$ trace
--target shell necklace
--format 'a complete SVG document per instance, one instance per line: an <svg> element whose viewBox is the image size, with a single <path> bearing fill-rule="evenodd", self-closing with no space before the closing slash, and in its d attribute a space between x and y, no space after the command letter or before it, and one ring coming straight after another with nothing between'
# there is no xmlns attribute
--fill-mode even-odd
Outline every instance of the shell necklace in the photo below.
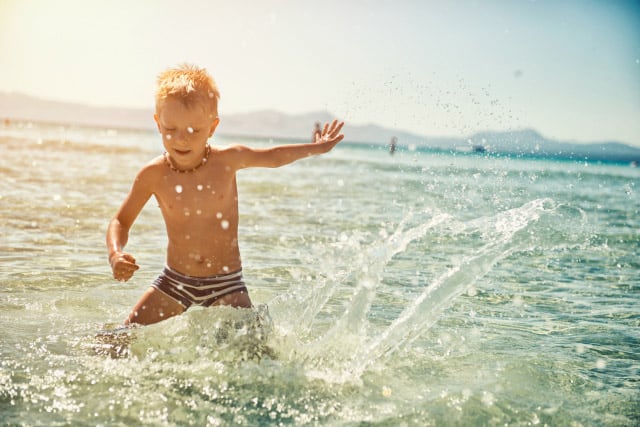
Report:
<svg viewBox="0 0 640 427"><path fill-rule="evenodd" d="M190 169L180 169L174 166L169 157L169 155L166 151L163 156L166 164L172 171L180 173L190 173L194 172L204 165L207 161L210 155L211 149L209 144L206 144L205 149L205 154L200 163L194 167Z"/></svg>

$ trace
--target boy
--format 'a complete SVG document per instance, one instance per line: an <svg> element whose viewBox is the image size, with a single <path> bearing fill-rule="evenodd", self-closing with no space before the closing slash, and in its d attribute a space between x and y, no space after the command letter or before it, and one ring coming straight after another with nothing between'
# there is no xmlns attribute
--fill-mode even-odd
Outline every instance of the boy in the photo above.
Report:
<svg viewBox="0 0 640 427"><path fill-rule="evenodd" d="M130 191L108 228L106 237L110 263L114 278L120 281L128 281L139 267L133 256L123 251L132 225L149 198L154 195L159 205L166 225L168 241L165 269L136 304L124 324L152 324L183 312L193 304L206 306L225 305L236 307L250 308L252 304L242 278L242 268L237 236L238 222L238 208L236 170L252 167L279 167L309 156L328 152L344 138L340 132L344 123L327 123L314 143L283 145L261 149L238 145L227 148L210 147L207 141L214 133L219 122L217 107L219 93L213 80L206 70L190 65L183 65L177 68L164 71L158 77L155 118L166 152L143 167L137 175Z"/></svg>

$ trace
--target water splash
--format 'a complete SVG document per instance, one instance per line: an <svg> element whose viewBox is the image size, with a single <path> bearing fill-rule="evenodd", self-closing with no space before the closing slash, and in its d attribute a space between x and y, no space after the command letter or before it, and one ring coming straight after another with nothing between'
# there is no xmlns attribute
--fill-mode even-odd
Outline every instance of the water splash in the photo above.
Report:
<svg viewBox="0 0 640 427"><path fill-rule="evenodd" d="M405 230L406 225L413 215L409 214L398 226L395 232L389 238L378 242L360 251L351 269L343 280L354 280L356 284L350 303L343 315L327 333L314 342L306 349L306 353L310 356L326 353L329 348L334 353L341 352L349 356L366 335L367 327L367 317L373 301L377 294L376 290L383 279L385 268L396 255L405 251L410 243L423 237L427 232L450 218L447 214L438 214L424 224ZM316 305L308 305L304 319L313 319L326 303L336 289L335 285L324 291L321 298L315 298ZM346 346L344 340L336 338L346 336L352 337Z"/></svg>
<svg viewBox="0 0 640 427"><path fill-rule="evenodd" d="M284 308L281 304L286 303L287 314L298 321L292 329L286 330L287 334L294 334L297 340L294 358L300 358L307 366L307 375L321 377L330 381L357 381L372 364L384 360L400 348L410 344L436 323L446 308L490 271L495 264L516 251L531 247L533 233L525 232L531 225L537 223L542 215L551 213L558 208L551 199L537 199L518 207L504 211L492 216L477 218L466 222L453 219L450 215L436 214L424 223L409 228L413 215L409 214L398 226L391 236L364 247L358 243L350 242L352 250L358 251L349 270L338 272L319 286L305 298L297 300L285 296L277 298L272 302L275 310ZM407 305L382 333L372 337L368 336L370 310L385 276L385 270L395 256L404 252L409 244L419 241L435 230L451 237L465 236L478 240L472 253L461 256L451 267L434 279L414 301ZM345 311L329 330L316 337L304 342L312 333L312 327L320 312L340 286L351 282L355 283L351 298L345 304Z"/></svg>
<svg viewBox="0 0 640 427"><path fill-rule="evenodd" d="M268 346L268 339L273 328L273 323L266 305L262 304L251 310L220 306L217 310L195 309L185 315L175 317L164 322L143 327L135 327L131 328L121 327L115 329L107 327L93 339L84 339L75 343L84 352L108 356L115 359L133 357L139 361L158 362L172 364L192 363L198 360L215 360L217 364L225 362L240 362L251 359L259 360L264 356L276 357Z"/></svg>
<svg viewBox="0 0 640 427"><path fill-rule="evenodd" d="M515 251L525 249L528 244L528 236L517 237L517 233L538 220L543 212L548 211L553 202L548 199L540 199L528 203L521 207L502 212L492 217L479 218L466 224L460 222L453 227L463 233L480 229L483 233L483 240L488 242L472 255L465 257L457 264L444 273L425 289L421 295L408 307L402 313L384 332L374 339L355 356L350 370L361 373L369 365L382 357L387 357L404 344L414 340L437 321L445 309L450 306L453 300L465 292L479 279L488 273L495 264Z"/></svg>
<svg viewBox="0 0 640 427"><path fill-rule="evenodd" d="M147 358L170 362L184 363L199 360L214 360L218 363L238 363L250 359L258 360L265 356L275 357L268 345L268 338L272 329L272 322L266 306L260 304L255 311L222 307L214 311L201 309L192 312L187 316L180 316L173 321L154 325L141 329L131 347L131 353L139 359Z"/></svg>

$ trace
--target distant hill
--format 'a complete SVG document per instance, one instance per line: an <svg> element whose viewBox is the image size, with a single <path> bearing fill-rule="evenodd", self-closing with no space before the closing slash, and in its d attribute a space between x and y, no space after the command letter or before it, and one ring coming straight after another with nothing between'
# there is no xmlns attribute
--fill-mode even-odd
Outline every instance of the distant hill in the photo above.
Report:
<svg viewBox="0 0 640 427"><path fill-rule="evenodd" d="M581 160L598 160L622 162L640 162L640 147L635 147L614 141L583 144L585 143L566 142L547 139L536 131L531 129L518 130L499 132L479 132L464 139L452 138L427 138L426 147L449 151L474 152L522 157L549 158L557 158Z"/></svg>
<svg viewBox="0 0 640 427"><path fill-rule="evenodd" d="M569 142L563 142L547 139L534 130L527 129L523 130L497 133L491 132L478 133L469 138L472 143L484 147L489 152L534 157L547 157L581 159L623 161L640 161L640 148L613 141L587 144L580 144Z"/></svg>
<svg viewBox="0 0 640 427"><path fill-rule="evenodd" d="M613 141L588 144L558 141L547 139L534 130L529 129L499 132L480 132L465 138L444 138L423 136L395 129L385 128L374 124L354 125L347 123L346 133L348 142L376 144L386 144L395 136L400 147L412 147L418 149L430 149L450 151L474 151L484 153L531 157L547 157L631 162L640 160L640 148ZM0 92L0 119L41 121L116 128L155 129L152 109L111 108L39 99L22 94ZM310 140L315 122L325 122L333 120L334 116L327 112L315 112L304 114L292 115L270 110L264 110L246 113L223 115L218 131L224 135L229 135Z"/></svg>
<svg viewBox="0 0 640 427"><path fill-rule="evenodd" d="M113 108L89 106L82 104L45 100L28 96L23 94L0 92L0 119L7 118L15 120L25 120L64 123L80 125L140 129L156 129L152 109ZM298 139L306 140L311 138L315 122L326 122L336 118L327 112L317 112L295 115L291 115L269 110L245 113L223 115L218 131L222 134L232 135ZM375 125L358 126L348 125L350 141L377 143L387 143L394 136L408 144L424 143L424 137L396 130L383 128Z"/></svg>
<svg viewBox="0 0 640 427"><path fill-rule="evenodd" d="M47 100L31 97L23 94L0 92L0 118L8 118L16 120L26 120L50 122L93 126L150 129L155 129L152 110L120 108L94 107L81 104Z"/></svg>

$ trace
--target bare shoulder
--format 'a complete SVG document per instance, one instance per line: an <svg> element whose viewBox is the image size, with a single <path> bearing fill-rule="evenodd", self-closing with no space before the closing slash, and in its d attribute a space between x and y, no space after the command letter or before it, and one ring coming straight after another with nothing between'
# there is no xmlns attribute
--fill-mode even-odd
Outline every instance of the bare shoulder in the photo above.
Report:
<svg viewBox="0 0 640 427"><path fill-rule="evenodd" d="M212 155L218 158L222 162L235 169L242 168L246 158L256 151L250 147L243 145L238 144L222 147L212 147Z"/></svg>
<svg viewBox="0 0 640 427"><path fill-rule="evenodd" d="M140 169L136 176L135 181L136 184L146 187L150 189L153 187L153 183L159 182L161 177L166 171L166 166L165 161L163 155L158 156L150 161Z"/></svg>
<svg viewBox="0 0 640 427"><path fill-rule="evenodd" d="M140 169L139 174L150 175L159 174L163 172L166 167L166 162L164 156L165 155L161 155L156 157L151 160Z"/></svg>
<svg viewBox="0 0 640 427"><path fill-rule="evenodd" d="M212 147L212 152L219 155L224 156L236 156L245 152L254 151L251 147L239 144L235 144L230 146L220 147Z"/></svg>

